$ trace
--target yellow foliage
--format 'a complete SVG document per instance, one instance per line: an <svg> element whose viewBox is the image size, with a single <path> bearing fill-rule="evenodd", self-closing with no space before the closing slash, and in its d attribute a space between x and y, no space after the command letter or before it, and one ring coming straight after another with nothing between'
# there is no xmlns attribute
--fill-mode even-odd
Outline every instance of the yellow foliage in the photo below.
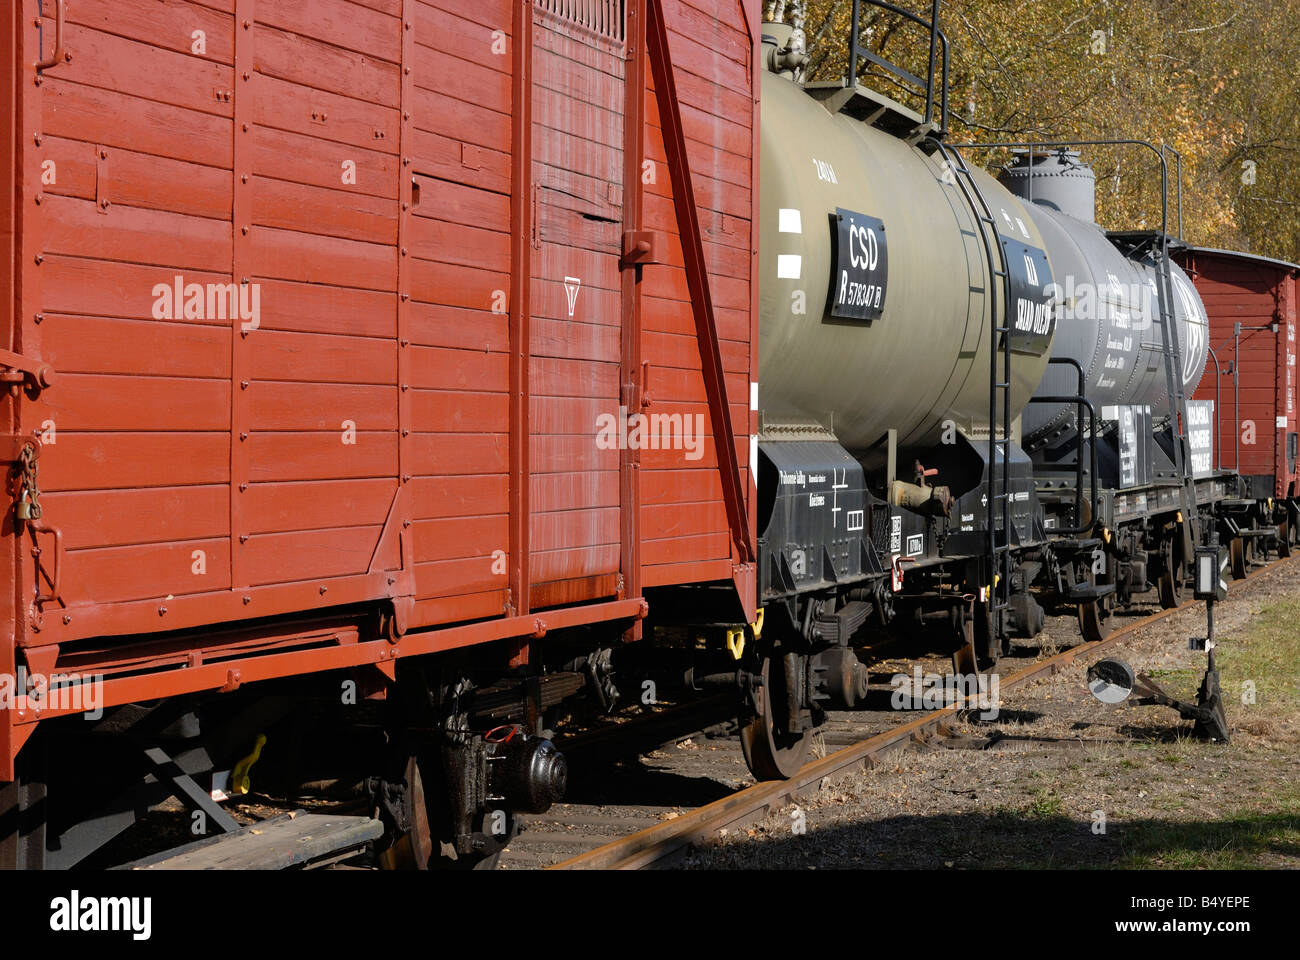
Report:
<svg viewBox="0 0 1300 960"><path fill-rule="evenodd" d="M1300 169L1293 163L1300 151L1300 81L1290 40L1300 17L1300 0L1246 3L1235 0L945 0L939 21L950 42L950 140L961 142L1139 139L1171 146L1182 158L1183 235L1191 243L1244 250L1294 261L1300 259ZM1098 217L1102 226L1114 229L1158 229L1161 215L1159 164L1152 154L1131 148L1088 147L1083 152L1098 174ZM806 0L804 23L809 56L808 79L841 79L846 73L851 0ZM863 1L863 43L882 57L923 77L927 73L929 33ZM913 107L921 105L913 89L865 60L859 66L861 81ZM1178 233L1177 187L1171 168L1170 233ZM895 4L928 17L931 4L925 0L895 0ZM994 168L1006 162L1006 151L971 155Z"/></svg>

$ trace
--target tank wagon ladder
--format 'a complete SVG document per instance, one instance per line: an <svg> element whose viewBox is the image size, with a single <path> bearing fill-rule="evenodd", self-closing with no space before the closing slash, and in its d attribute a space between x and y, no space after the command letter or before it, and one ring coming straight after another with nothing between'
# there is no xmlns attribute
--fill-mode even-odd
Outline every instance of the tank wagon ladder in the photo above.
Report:
<svg viewBox="0 0 1300 960"><path fill-rule="evenodd" d="M1004 247L1000 243L997 221L960 150L948 148L940 138L931 136L928 140L952 174L967 204L980 223L980 232L989 269L990 351L988 470L986 488L988 508L987 523L988 599L992 633L988 642L997 645L1001 634L1002 613L1010 608L1012 531L1009 450L1011 435L1011 389L1012 381L1010 321L1013 314L1012 293ZM1000 299L994 294L1000 283L1003 295ZM1002 307L999 319L999 300Z"/></svg>
<svg viewBox="0 0 1300 960"><path fill-rule="evenodd" d="M1171 431L1175 465L1180 482L1180 499L1183 517L1182 534L1184 557L1190 559L1193 549L1193 532L1197 516L1197 506L1194 477L1190 468L1189 443L1187 432L1188 417L1181 359L1182 357L1173 298L1169 236L1162 231L1155 240L1153 253L1158 281L1157 299L1162 331L1162 348L1170 406Z"/></svg>
<svg viewBox="0 0 1300 960"><path fill-rule="evenodd" d="M1011 368L1010 323L1014 312L1007 260L993 212L959 150L952 150L943 143L948 131L949 41L939 26L940 0L931 0L929 19L882 0L852 0L847 87L856 87L859 60L866 60L925 93L922 122L908 139L929 155L938 154L952 173L967 205L977 219L989 272L990 320L990 367L988 469L986 488L987 511L987 594L991 645L999 644L1003 612L1010 609L1013 546L1009 457L1011 434ZM928 68L925 77L916 76L861 46L861 17L863 5L881 9L930 32ZM1000 283L1003 297L995 296ZM1000 318L998 300L1002 302Z"/></svg>

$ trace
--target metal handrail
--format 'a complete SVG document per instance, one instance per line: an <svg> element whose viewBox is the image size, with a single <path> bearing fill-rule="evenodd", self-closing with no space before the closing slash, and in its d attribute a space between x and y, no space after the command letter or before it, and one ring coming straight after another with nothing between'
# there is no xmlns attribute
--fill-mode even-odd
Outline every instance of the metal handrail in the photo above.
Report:
<svg viewBox="0 0 1300 960"><path fill-rule="evenodd" d="M1063 535L1082 535L1090 532L1097 520L1099 500L1097 454L1096 450L1097 418L1095 406L1086 396L1086 376L1080 363L1074 357L1049 358L1049 364L1073 366L1078 375L1078 395L1073 397L1065 396L1051 396L1031 397L1028 403L1071 403L1077 405L1076 422L1076 454L1075 527L1055 527L1052 532ZM1083 412L1085 408L1089 415L1088 445L1090 456L1090 523L1084 525L1082 508L1083 466Z"/></svg>
<svg viewBox="0 0 1300 960"><path fill-rule="evenodd" d="M849 39L848 74L846 86L853 87L858 81L858 59L864 59L882 68L901 80L925 91L925 106L922 120L927 123L934 120L936 105L936 60L940 71L938 122L940 136L946 135L948 128L949 56L949 40L938 27L938 17L941 0L932 0L931 16L929 20L884 0L853 0L851 14L851 30ZM864 3L900 17L929 31L930 39L927 77L923 79L861 46L860 42L861 22L861 10Z"/></svg>
<svg viewBox="0 0 1300 960"><path fill-rule="evenodd" d="M1157 292L1166 360L1167 389L1170 396L1172 431L1175 448L1175 464L1181 472L1180 495L1187 522L1184 526L1184 548L1190 555L1194 528L1196 528L1194 483L1188 462L1186 399L1181 382L1175 382L1175 377L1181 377L1181 346L1179 342L1170 272L1169 199L1169 159L1172 154L1181 169L1181 158L1177 151L1163 144L1159 147L1146 140L1122 138L1113 139L1041 142L986 142L951 145L959 151L974 149L1025 149L1029 151L1029 182L1032 189L1035 150L1051 151L1086 146L1136 146L1151 151L1160 162L1161 180L1161 226L1153 247L1159 281ZM1183 403L1174 410L1174 396L1182 396ZM1171 358L1178 367L1175 371Z"/></svg>

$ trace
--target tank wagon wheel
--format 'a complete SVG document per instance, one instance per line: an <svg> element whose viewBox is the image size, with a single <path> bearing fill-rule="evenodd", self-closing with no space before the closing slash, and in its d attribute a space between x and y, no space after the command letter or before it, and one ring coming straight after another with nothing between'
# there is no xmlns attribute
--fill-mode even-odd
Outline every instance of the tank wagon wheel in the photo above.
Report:
<svg viewBox="0 0 1300 960"><path fill-rule="evenodd" d="M1087 642L1099 642L1105 639L1107 633L1102 622L1101 607L1100 602L1094 601L1077 604L1077 616L1082 637Z"/></svg>
<svg viewBox="0 0 1300 960"><path fill-rule="evenodd" d="M399 837L394 845L380 855L380 867L390 870L484 870L495 869L502 853L498 851L485 857L461 857L454 861L441 855L441 846L431 826L438 821L438 811L427 803L419 757L413 756L406 761L405 778L409 788L404 792L403 811L408 827Z"/></svg>
<svg viewBox="0 0 1300 960"><path fill-rule="evenodd" d="M978 673L978 666L973 641L970 640L957 648L952 654L953 670L955 674L968 676Z"/></svg>
<svg viewBox="0 0 1300 960"><path fill-rule="evenodd" d="M1234 579L1245 579L1247 575L1247 566L1245 544L1243 538L1237 537L1231 540L1229 546L1229 552L1232 575Z"/></svg>
<svg viewBox="0 0 1300 960"><path fill-rule="evenodd" d="M1158 579L1157 586L1159 602L1163 609L1173 609L1181 604L1182 586L1176 554L1172 540L1167 542L1161 548L1161 553L1163 570Z"/></svg>
<svg viewBox="0 0 1300 960"><path fill-rule="evenodd" d="M1104 622L1107 612L1101 600L1093 600L1076 604L1077 617L1081 635L1085 642L1099 642L1107 636L1108 632L1104 626ZM1096 575L1089 565L1084 580L1089 584L1096 584Z"/></svg>
<svg viewBox="0 0 1300 960"><path fill-rule="evenodd" d="M1171 567L1167 567L1165 571L1160 575L1158 582L1158 591L1160 606L1165 609L1171 609L1179 606L1181 599L1181 584L1175 572Z"/></svg>
<svg viewBox="0 0 1300 960"><path fill-rule="evenodd" d="M1002 652L1002 643L993 628L992 616L986 604L976 604L973 613L962 606L954 606L952 617L952 624L958 645L951 655L955 674L970 676L983 672L995 671Z"/></svg>
<svg viewBox="0 0 1300 960"><path fill-rule="evenodd" d="M812 737L811 728L795 735L783 730L784 718L774 714L783 714L788 701L785 671L780 661L777 670L772 670L773 658L768 656L763 658L760 674L762 681L759 698L760 708L748 722L742 722L740 732L742 751L748 768L757 780L783 780L793 776L803 765L808 755Z"/></svg>
<svg viewBox="0 0 1300 960"><path fill-rule="evenodd" d="M976 603L973 614L977 665L982 673L995 671L1002 655L1010 650L1009 635L1004 631L1000 632L996 629L993 615L988 605ZM1003 613L1002 626L1007 627L1006 614Z"/></svg>

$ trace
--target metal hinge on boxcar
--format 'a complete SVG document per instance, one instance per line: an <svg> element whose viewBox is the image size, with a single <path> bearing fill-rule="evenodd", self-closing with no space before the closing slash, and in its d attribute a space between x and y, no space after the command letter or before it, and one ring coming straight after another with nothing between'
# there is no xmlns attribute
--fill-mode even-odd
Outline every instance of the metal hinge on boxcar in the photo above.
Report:
<svg viewBox="0 0 1300 960"><path fill-rule="evenodd" d="M39 393L42 389L52 386L56 373L50 364L24 356L9 350L0 350L0 366L9 368L0 373L0 382L16 385L25 385L32 393Z"/></svg>

